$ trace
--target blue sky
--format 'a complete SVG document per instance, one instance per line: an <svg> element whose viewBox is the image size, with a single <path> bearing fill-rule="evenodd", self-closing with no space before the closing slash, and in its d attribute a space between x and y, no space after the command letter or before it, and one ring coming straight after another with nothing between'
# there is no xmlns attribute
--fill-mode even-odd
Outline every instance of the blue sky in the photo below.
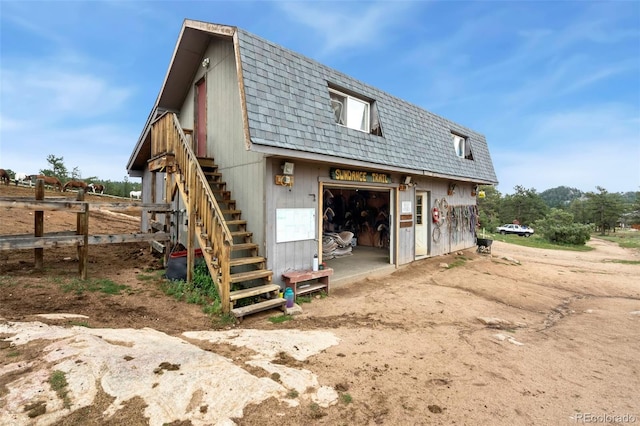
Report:
<svg viewBox="0 0 640 426"><path fill-rule="evenodd" d="M184 18L237 26L299 53L486 135L502 194L512 193L516 184L541 191L563 185L594 192L599 185L611 192L640 191L640 1L591 2L587 1L487 2L437 1L332 2L326 1L214 1L184 2L158 1L0 1L0 167L31 174L48 167L47 155L63 157L68 170L78 167L83 177L96 176L102 179L124 180L127 162L161 86Z"/></svg>

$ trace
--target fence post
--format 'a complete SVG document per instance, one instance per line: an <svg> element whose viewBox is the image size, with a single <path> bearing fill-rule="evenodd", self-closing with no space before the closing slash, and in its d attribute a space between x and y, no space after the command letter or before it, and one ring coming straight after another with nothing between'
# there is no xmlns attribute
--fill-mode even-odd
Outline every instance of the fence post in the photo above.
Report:
<svg viewBox="0 0 640 426"><path fill-rule="evenodd" d="M88 241L89 204L84 202L84 211L77 213L77 235L83 235L83 244L77 246L77 253L79 261L79 275L82 280L87 280ZM79 189L77 196L77 201L84 201L84 189Z"/></svg>
<svg viewBox="0 0 640 426"><path fill-rule="evenodd" d="M40 210L36 210L34 216L34 237L42 237L44 233L44 211ZM36 270L41 270L43 267L43 248L34 248L34 262ZM37 179L35 187L35 200L44 200L44 179Z"/></svg>

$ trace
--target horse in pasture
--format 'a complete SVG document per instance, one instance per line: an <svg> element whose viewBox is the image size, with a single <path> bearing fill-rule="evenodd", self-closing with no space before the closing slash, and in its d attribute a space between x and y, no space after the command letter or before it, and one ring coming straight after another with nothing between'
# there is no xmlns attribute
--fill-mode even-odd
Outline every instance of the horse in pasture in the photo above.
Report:
<svg viewBox="0 0 640 426"><path fill-rule="evenodd" d="M103 194L104 192L104 185L100 184L97 184L91 183L87 185L87 189L95 193L98 193Z"/></svg>
<svg viewBox="0 0 640 426"><path fill-rule="evenodd" d="M129 196L130 194L130 198L142 199L141 198L142 191L130 191Z"/></svg>
<svg viewBox="0 0 640 426"><path fill-rule="evenodd" d="M44 183L49 185L53 187L57 187L59 191L63 192L63 186L59 179L52 176L38 175L37 174L36 179L41 179L45 182Z"/></svg>
<svg viewBox="0 0 640 426"><path fill-rule="evenodd" d="M5 185L9 185L10 181L10 177L7 171L3 169L0 169L0 183L4 183Z"/></svg>
<svg viewBox="0 0 640 426"><path fill-rule="evenodd" d="M21 172L17 172L14 177L15 185L17 186L19 182L29 181L29 185L32 186L32 180L31 180L33 175L29 175L25 173Z"/></svg>
<svg viewBox="0 0 640 426"><path fill-rule="evenodd" d="M64 184L63 191L64 192L69 188L76 188L80 189L80 188L86 191L88 185L85 182L77 180L70 180Z"/></svg>

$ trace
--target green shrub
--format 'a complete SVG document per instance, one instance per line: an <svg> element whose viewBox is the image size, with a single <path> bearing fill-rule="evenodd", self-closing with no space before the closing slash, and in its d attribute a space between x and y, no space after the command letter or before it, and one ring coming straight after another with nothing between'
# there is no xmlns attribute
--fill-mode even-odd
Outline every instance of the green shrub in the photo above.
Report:
<svg viewBox="0 0 640 426"><path fill-rule="evenodd" d="M547 216L543 219L536 221L534 227L537 233L547 240L555 244L585 245L590 238L592 230L592 226L576 223L573 220L574 218L572 213L554 207Z"/></svg>

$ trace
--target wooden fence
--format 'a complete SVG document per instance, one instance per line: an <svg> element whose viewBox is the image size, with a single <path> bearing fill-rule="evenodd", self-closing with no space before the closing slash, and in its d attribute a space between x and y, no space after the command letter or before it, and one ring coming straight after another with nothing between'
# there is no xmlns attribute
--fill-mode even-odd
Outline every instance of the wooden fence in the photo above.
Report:
<svg viewBox="0 0 640 426"><path fill-rule="evenodd" d="M22 235L0 235L0 250L17 250L34 249L35 270L43 269L43 248L53 248L67 246L76 246L79 262L79 274L82 280L87 279L87 269L88 249L89 245L121 243L169 241L170 237L169 233L165 232L94 235L89 235L89 214L90 208L106 209L110 211L135 210L142 212L168 212L172 209L169 204L147 204L138 202L116 203L90 203L84 200L84 192L78 192L76 200L72 201L67 198L44 198L44 180L38 179L35 186L35 198L0 197L0 207L11 209L25 209L34 211L34 233ZM44 211L66 211L77 212L77 223L75 232L71 231L44 233Z"/></svg>

